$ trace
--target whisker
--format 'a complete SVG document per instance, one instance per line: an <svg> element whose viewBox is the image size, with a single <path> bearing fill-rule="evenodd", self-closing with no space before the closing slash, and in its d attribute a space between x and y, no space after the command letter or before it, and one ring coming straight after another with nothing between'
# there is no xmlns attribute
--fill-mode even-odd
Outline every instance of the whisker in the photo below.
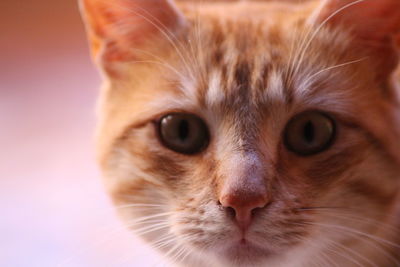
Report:
<svg viewBox="0 0 400 267"><path fill-rule="evenodd" d="M172 253L176 253L176 249L177 250L182 246L179 243L178 244L174 244L176 245L174 246L165 254L164 253L164 258L167 258L168 259ZM158 263L156 263L155 265L156 267Z"/></svg>
<svg viewBox="0 0 400 267"><path fill-rule="evenodd" d="M385 226L384 230L390 228L396 235L400 233L396 228L391 225L372 219L354 215L355 214L349 214L343 211L341 212L337 212L343 210L343 208L339 207L310 207L306 208L296 209L302 211L317 211L330 212L327 214L335 218L346 219L351 221L355 221L359 223L365 223L377 225L381 225ZM347 231L347 235L348 234L357 239L361 241L367 242L369 246L373 247L375 250L379 250L383 254L384 254L387 259L400 266L400 262L389 253L382 245L387 245L386 242L382 244L382 242L376 243L378 241L373 238L367 234L363 235L356 233ZM303 225L306 223L294 223ZM337 229L333 229L334 231L338 231Z"/></svg>
<svg viewBox="0 0 400 267"><path fill-rule="evenodd" d="M164 205L154 204L138 203L134 203L132 204L127 204L116 206L114 206L114 209L131 208L136 207L155 208L163 208L166 206Z"/></svg>
<svg viewBox="0 0 400 267"><path fill-rule="evenodd" d="M173 234L169 233L163 235L158 239L149 243L154 250L159 249L158 244L163 243L163 242L166 243L165 240L169 241L169 243L172 243L174 241L174 237ZM130 262L132 258L133 259L136 258L136 257L138 253L133 253L135 254L130 254L130 255L126 257L125 261L121 262L121 264L124 263ZM118 264L117 266L119 266Z"/></svg>
<svg viewBox="0 0 400 267"><path fill-rule="evenodd" d="M183 79L187 78L184 76L174 68L170 65L159 61L145 60L133 60L128 62L133 63L137 63L148 64L152 64L161 66L165 67L170 70L172 71L179 76L179 78Z"/></svg>
<svg viewBox="0 0 400 267"><path fill-rule="evenodd" d="M328 259L330 263L329 267L330 266L337 266L335 262L333 262L333 257L331 257L326 253L330 252L340 257L344 258L357 265L363 267L359 262L345 254L338 251L338 246L337 248L336 244L339 244L332 240L325 241L327 242L327 246L320 247L322 246L318 245L318 246L314 244L313 240L308 238L306 239L301 238L300 240L303 240L303 243L307 243L307 245L311 245L312 246L318 250L322 250L322 253L328 255ZM331 248L333 244L334 248ZM340 246L339 249L341 248ZM325 266L327 265L322 265Z"/></svg>
<svg viewBox="0 0 400 267"><path fill-rule="evenodd" d="M355 214L348 214L343 212L339 214L335 209L334 213L327 214L337 218L344 219L348 219L352 221L355 221L359 223L365 223L377 225L382 225L384 226L383 230L388 230L388 227L395 234L400 234L400 231L396 228L391 225L376 220L372 220L372 219L354 215ZM397 265L400 266L400 261L399 261L395 258L382 247L381 248L381 244L376 244L373 240L367 239L366 238L353 233L348 233L350 234L355 238L359 239L360 240L364 240L369 243L368 244L376 249L381 251L381 253L385 255L385 257ZM336 216L334 215L341 215L340 217Z"/></svg>
<svg viewBox="0 0 400 267"><path fill-rule="evenodd" d="M174 255L170 258L172 258L171 261L178 264L179 263L179 259L182 254L184 253L186 249L185 246L181 246L181 248L174 253Z"/></svg>
<svg viewBox="0 0 400 267"><path fill-rule="evenodd" d="M322 252L323 256L324 255L323 259L324 258L326 262L329 262L329 266L337 266L336 263L334 263L330 256L327 254L329 251L330 250L326 251L327 250L323 251ZM318 250L320 247L314 244L314 240L302 238L299 239L303 241L303 243L307 243L307 245L312 246ZM325 264L324 266L326 266Z"/></svg>
<svg viewBox="0 0 400 267"><path fill-rule="evenodd" d="M136 230L132 230L132 232L139 236L142 236L149 233L154 232L161 229L168 229L169 224L167 223L159 223L159 224L147 226Z"/></svg>
<svg viewBox="0 0 400 267"><path fill-rule="evenodd" d="M379 242L396 248L400 248L400 245L394 243L385 239L369 234L347 227L339 225L331 224L320 223L310 222L305 222L300 224L305 225L313 225L322 227L335 229L340 230L351 233L357 234L366 238L374 240L377 242Z"/></svg>
<svg viewBox="0 0 400 267"><path fill-rule="evenodd" d="M195 77L192 69L186 60L182 52L178 47L176 43L177 43L177 41L174 34L161 22L155 17L146 10L139 6L135 6L135 8L139 8L142 12L147 14L147 16L137 11L115 3L112 3L114 6L126 11L131 14L137 16L141 18L152 25L153 26L163 35L176 51L182 62L185 66L186 70L191 74L191 77ZM110 2L106 1L103 2L110 5ZM123 21L119 21L120 23L124 23ZM117 25L117 23L113 24Z"/></svg>
<svg viewBox="0 0 400 267"><path fill-rule="evenodd" d="M343 67L360 62L366 59L366 57L360 59L351 61L345 63L339 64L329 67L323 69L311 75L304 81L300 87L305 87L303 88L309 87L309 82L317 76L325 72L335 69Z"/></svg>
<svg viewBox="0 0 400 267"><path fill-rule="evenodd" d="M297 59L297 63L296 67L293 72L295 74L299 72L300 67L303 62L305 54L310 45L322 28L333 18L348 8L355 5L365 1L367 0L357 0L353 2L348 4L337 10L325 19L316 29L311 36L309 34L312 32L307 33L307 38L310 36L310 37L307 42L302 44L300 49L301 53L299 53L300 57L301 58Z"/></svg>
<svg viewBox="0 0 400 267"><path fill-rule="evenodd" d="M381 226L380 228L383 230L388 230L396 234L400 234L400 230L392 225L382 221L379 221L375 219L368 217L363 216L359 216L353 213L355 211L351 210L348 210L348 208L334 207L336 208L330 207L311 207L309 208L305 208L297 209L295 210L307 212L308 211L314 211L322 213L326 213L326 215L333 216L337 215L335 216L338 218L342 219L346 219L360 222L365 223ZM382 214L383 215L387 216L385 215L387 214ZM348 213L348 212L352 212L352 213Z"/></svg>
<svg viewBox="0 0 400 267"><path fill-rule="evenodd" d="M357 266L364 267L360 262L353 258L349 255L343 254L345 253L340 253L336 250L334 249L330 249L330 251L334 253L340 257L342 257L357 265ZM349 252L347 249L343 249L343 246L337 246L340 244L331 240L329 241L329 245L330 245L343 250Z"/></svg>
<svg viewBox="0 0 400 267"><path fill-rule="evenodd" d="M191 255L191 253L190 249L186 249L186 252L183 254L182 259L178 260L181 262L185 262L187 258Z"/></svg>
<svg viewBox="0 0 400 267"><path fill-rule="evenodd" d="M191 49L191 53L195 63L196 63L199 75L203 83L203 85L207 85L206 78L205 69L201 67L201 65L198 59L204 59L203 48L203 40L201 37L200 25L200 21L199 6L201 5L200 1L197 1L198 4L196 8L196 14L194 26L195 32L195 41L196 47L197 49L195 50L192 43L190 42L189 42ZM197 58L195 52L196 52L199 54Z"/></svg>
<svg viewBox="0 0 400 267"><path fill-rule="evenodd" d="M162 213L146 216L139 217L134 219L135 220L129 221L126 223L129 225L135 225L133 224L149 220L154 218L166 216L174 214L174 212L165 212L163 213Z"/></svg>
<svg viewBox="0 0 400 267"><path fill-rule="evenodd" d="M171 243L175 242L176 244L169 249L166 253L164 253L163 257L167 259L171 259L172 258L171 254L173 254L175 256L181 248L179 247L184 246L184 245L179 242L181 241L185 241L190 240L191 236L190 234L187 234L179 236L179 240L171 233L168 234L171 235L171 239L164 242L159 243L157 248L159 249L169 245ZM160 260L153 265L154 266L158 266L156 265L160 264Z"/></svg>
<svg viewBox="0 0 400 267"><path fill-rule="evenodd" d="M308 28L304 27L303 28L300 35L301 37L299 41L296 37L293 41L292 43L293 51L290 52L289 64L288 65L286 78L287 82L287 87L289 88L293 85L294 79L294 68L298 60L297 60L302 50L302 47L309 35L311 31L311 29L306 29ZM298 30L297 30L294 35L297 36L299 32Z"/></svg>
<svg viewBox="0 0 400 267"><path fill-rule="evenodd" d="M389 259L397 265L395 266L400 266L400 262L389 253L382 247L377 244L375 244L373 240L370 240L352 233L350 233L351 235L359 240L363 240L368 242L369 245L373 247L377 250L381 251L382 255L383 253L387 259Z"/></svg>
<svg viewBox="0 0 400 267"><path fill-rule="evenodd" d="M150 17L151 18L148 18L133 10L132 10L135 14L140 16L144 19L150 23L159 30L159 32L165 36L176 51L189 72L191 73L191 77L194 78L194 75L193 70L187 62L180 49L182 49L183 48L184 48L182 44L179 40L177 40L174 34L159 20L146 10L142 8L139 6L136 7L140 9ZM177 43L181 46L179 50L178 46L177 48ZM154 21L150 20L154 18Z"/></svg>
<svg viewBox="0 0 400 267"><path fill-rule="evenodd" d="M320 206L318 207L307 207L297 208L294 210L299 211L311 211L320 210L324 210L328 209L326 210L338 209L342 209L342 207L338 207L324 206Z"/></svg>
<svg viewBox="0 0 400 267"><path fill-rule="evenodd" d="M149 224L153 224L153 225L157 223L157 224L160 223L167 223L166 220L145 220L147 221L136 222L132 224L127 224L127 227L133 228L133 227Z"/></svg>
<svg viewBox="0 0 400 267"><path fill-rule="evenodd" d="M335 243L335 246L342 248L342 249L347 251L356 256L360 259L375 267L379 267L378 265L374 263L370 260L364 256L357 252L355 250L345 246L337 242L331 241Z"/></svg>
<svg viewBox="0 0 400 267"><path fill-rule="evenodd" d="M132 48L132 50L142 53L154 58L156 60L149 60L147 63L158 62L159 64L160 65L165 67L170 70L171 70L176 74L177 74L179 78L183 79L186 77L182 72L178 71L178 69L174 67L166 61L164 60L160 57L154 54L142 49L136 48ZM130 62L141 62L145 63L147 62L145 61L127 61Z"/></svg>
<svg viewBox="0 0 400 267"><path fill-rule="evenodd" d="M174 235L169 233L166 237L160 239L153 243L152 242L152 247L155 249L160 249L164 247L173 242L175 242L175 237Z"/></svg>

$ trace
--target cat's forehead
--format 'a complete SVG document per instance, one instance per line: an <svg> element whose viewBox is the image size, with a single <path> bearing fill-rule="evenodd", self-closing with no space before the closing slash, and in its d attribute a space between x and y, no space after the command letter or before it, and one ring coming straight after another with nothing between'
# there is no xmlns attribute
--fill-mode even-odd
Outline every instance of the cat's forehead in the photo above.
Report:
<svg viewBox="0 0 400 267"><path fill-rule="evenodd" d="M157 69L144 69L145 75L139 75L137 71L130 71L135 77L132 84L145 90L124 90L131 98L121 94L122 105L136 110L129 112L136 122L165 113L179 111L211 114L212 117L220 117L220 121L225 121L231 118L247 118L239 121L259 121L272 114L282 111L274 120L283 123L297 112L309 109L315 109L352 115L357 113L358 105L369 102L362 99L373 92L361 89L368 83L369 78L358 66L363 63L363 58L358 55L357 51L349 50L349 36L341 31L315 27L307 23L308 14L290 10L281 11L285 16L277 14L269 16L268 12L262 16L235 16L234 10L224 10L229 16L220 16L212 10L202 13L194 9L191 14L186 13L188 20L185 30L181 30L178 37L169 39L164 44L165 58L155 57ZM243 8L240 14L246 14ZM161 49L156 43L157 51ZM237 123L232 119L232 125ZM139 82L138 78L145 78Z"/></svg>
<svg viewBox="0 0 400 267"><path fill-rule="evenodd" d="M238 110L244 106L252 106L256 108L277 104L287 105L297 101L317 101L321 103L325 100L333 104L338 100L329 93L334 93L338 98L351 99L343 96L346 90L338 91L336 86L332 88L332 84L340 85L347 82L344 67L343 73L324 71L339 64L351 62L354 58L346 58L343 53L346 49L346 41L338 34L320 34L312 37L312 42L307 42L313 34L303 18L286 22L276 21L265 23L268 19L235 20L230 18L207 17L200 22L194 20L187 36L190 43L189 62L193 63L190 67L189 74L182 85L182 89L196 91L191 94L196 96L198 102L208 108L225 106L233 110ZM291 27L291 31L286 30Z"/></svg>
<svg viewBox="0 0 400 267"><path fill-rule="evenodd" d="M283 97L288 96L279 91L282 89L280 77L285 70L285 55L288 51L278 26L272 27L265 26L262 21L243 21L240 23L229 21L216 22L211 30L205 33L206 47L199 43L200 56L202 61L203 72L206 74L207 80L204 90L204 102L210 105L217 104L220 100L227 101L233 105L237 103L239 98L246 102L255 104L256 102L261 101L265 98L265 88L272 82L276 83L273 89L277 96Z"/></svg>

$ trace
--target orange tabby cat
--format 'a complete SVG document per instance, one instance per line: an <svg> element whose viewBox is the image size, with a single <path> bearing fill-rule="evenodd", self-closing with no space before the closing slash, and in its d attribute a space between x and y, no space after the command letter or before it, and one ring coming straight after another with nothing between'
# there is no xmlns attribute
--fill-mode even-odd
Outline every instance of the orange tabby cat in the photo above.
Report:
<svg viewBox="0 0 400 267"><path fill-rule="evenodd" d="M82 0L81 4L95 60L102 71L104 79L99 110L98 145L99 158L110 194L130 227L179 266L400 266L400 137L399 110L394 72L398 62L396 46L400 39L400 0L327 0L322 2L286 1L226 1L108 0Z"/></svg>

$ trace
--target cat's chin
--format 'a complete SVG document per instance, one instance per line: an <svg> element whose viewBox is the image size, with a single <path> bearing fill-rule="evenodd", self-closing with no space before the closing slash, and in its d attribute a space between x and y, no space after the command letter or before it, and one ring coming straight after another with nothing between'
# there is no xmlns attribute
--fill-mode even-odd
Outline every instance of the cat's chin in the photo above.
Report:
<svg viewBox="0 0 400 267"><path fill-rule="evenodd" d="M251 265L255 266L266 261L271 260L276 254L271 250L267 248L262 247L250 241L246 240L240 240L225 245L221 247L216 251L219 258L223 258L225 262L230 263L230 266L247 266Z"/></svg>

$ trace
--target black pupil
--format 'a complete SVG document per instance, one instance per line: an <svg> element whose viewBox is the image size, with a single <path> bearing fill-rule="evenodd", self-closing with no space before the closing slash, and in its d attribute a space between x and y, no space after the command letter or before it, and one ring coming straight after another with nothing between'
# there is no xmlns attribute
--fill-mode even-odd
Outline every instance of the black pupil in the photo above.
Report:
<svg viewBox="0 0 400 267"><path fill-rule="evenodd" d="M303 134L304 138L307 143L312 143L314 141L315 135L315 131L313 123L311 121L307 121L304 127L304 131Z"/></svg>
<svg viewBox="0 0 400 267"><path fill-rule="evenodd" d="M187 120L181 120L179 124L179 139L183 142L188 138L189 134L189 124Z"/></svg>
<svg viewBox="0 0 400 267"><path fill-rule="evenodd" d="M329 148L333 143L336 132L335 131L335 121L329 116L321 112L315 111L306 111L299 114L292 118L287 125L284 134L284 139L286 148L300 156L308 156L317 154Z"/></svg>
<svg viewBox="0 0 400 267"><path fill-rule="evenodd" d="M158 127L158 134L163 145L176 152L184 154L195 154L200 152L207 147L209 140L209 135L207 126L202 119L192 114L180 113L171 113L161 118Z"/></svg>

